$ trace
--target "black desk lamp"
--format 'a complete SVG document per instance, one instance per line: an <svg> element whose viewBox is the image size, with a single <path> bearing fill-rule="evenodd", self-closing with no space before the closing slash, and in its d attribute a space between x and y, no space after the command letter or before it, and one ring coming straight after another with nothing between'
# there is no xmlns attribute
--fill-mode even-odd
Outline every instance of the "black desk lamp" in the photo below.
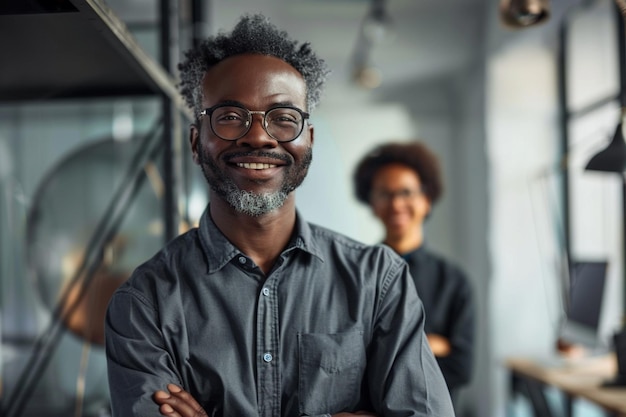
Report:
<svg viewBox="0 0 626 417"><path fill-rule="evenodd" d="M624 306L622 327L619 331L615 333L613 339L618 368L616 377L612 380L605 382L604 386L626 386L626 177L624 177L626 170L626 143L624 139L622 128L623 123L621 120L617 127L613 138L609 145L592 157L585 167L586 170L617 173L622 176L623 235L623 267L624 271L623 290L623 298L622 302ZM622 119L626 109L622 108Z"/></svg>
<svg viewBox="0 0 626 417"><path fill-rule="evenodd" d="M611 172L622 174L626 171L626 143L624 139L622 128L623 123L620 121L617 127L613 138L609 145L592 157L585 168L585 170Z"/></svg>

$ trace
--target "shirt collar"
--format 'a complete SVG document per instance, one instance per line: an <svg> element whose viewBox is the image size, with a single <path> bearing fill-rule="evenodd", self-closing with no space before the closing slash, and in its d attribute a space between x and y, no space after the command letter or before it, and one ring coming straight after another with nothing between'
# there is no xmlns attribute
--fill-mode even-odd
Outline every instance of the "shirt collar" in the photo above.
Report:
<svg viewBox="0 0 626 417"><path fill-rule="evenodd" d="M298 211L296 211L296 221L294 237L288 247L288 248L293 247L300 249L318 258L322 261L324 261L319 243L313 236L312 230L310 224L304 220Z"/></svg>
<svg viewBox="0 0 626 417"><path fill-rule="evenodd" d="M200 241L208 263L208 273L213 273L221 269L235 257L243 253L231 243L216 226L210 215L208 205L200 220L199 229ZM285 254L294 250L301 250L315 256L323 261L322 252L312 233L311 227L296 210L296 220L295 231L288 245L282 253Z"/></svg>

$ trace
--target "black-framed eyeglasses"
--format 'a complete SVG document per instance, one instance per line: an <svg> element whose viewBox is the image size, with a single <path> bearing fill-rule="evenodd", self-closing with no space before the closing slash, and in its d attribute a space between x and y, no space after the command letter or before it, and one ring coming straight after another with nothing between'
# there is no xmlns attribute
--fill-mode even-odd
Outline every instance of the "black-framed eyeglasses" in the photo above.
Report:
<svg viewBox="0 0 626 417"><path fill-rule="evenodd" d="M274 107L266 111L252 111L240 106L229 104L219 104L203 110L198 116L200 120L205 116L209 117L211 129L215 135L224 140L231 141L237 140L244 136L250 130L252 123L252 116L257 113L263 117L262 126L269 136L279 142L289 142L294 140L300 136L304 128L304 121L309 118L309 114L295 107L289 106Z"/></svg>

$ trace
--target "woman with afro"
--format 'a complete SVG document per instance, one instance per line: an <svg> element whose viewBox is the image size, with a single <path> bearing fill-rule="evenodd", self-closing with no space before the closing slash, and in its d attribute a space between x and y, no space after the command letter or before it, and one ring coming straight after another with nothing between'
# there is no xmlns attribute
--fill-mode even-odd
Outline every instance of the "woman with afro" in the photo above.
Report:
<svg viewBox="0 0 626 417"><path fill-rule="evenodd" d="M356 196L359 201L370 206L375 216L383 223L385 230L384 243L393 249L407 261L426 314L425 331L430 345L444 376L454 403L459 389L470 381L473 365L474 335L474 315L471 285L463 271L429 249L425 243L424 223L441 194L443 187L438 157L422 142L413 141L405 143L387 143L377 147L367 154L358 164L354 173L354 181Z"/></svg>

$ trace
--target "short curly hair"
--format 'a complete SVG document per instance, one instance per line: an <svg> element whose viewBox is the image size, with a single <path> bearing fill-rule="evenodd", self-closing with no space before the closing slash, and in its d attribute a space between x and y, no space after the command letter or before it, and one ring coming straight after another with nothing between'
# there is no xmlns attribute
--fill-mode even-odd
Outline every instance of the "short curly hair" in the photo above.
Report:
<svg viewBox="0 0 626 417"><path fill-rule="evenodd" d="M443 193L443 184L439 159L424 143L417 141L405 143L387 143L377 146L363 157L356 167L353 176L354 187L356 198L361 202L369 205L373 181L376 174L382 167L392 164L399 164L404 165L416 172L420 180L423 192L433 205Z"/></svg>
<svg viewBox="0 0 626 417"><path fill-rule="evenodd" d="M306 83L308 111L315 108L319 101L327 77L330 72L323 60L316 56L308 42L298 45L297 41L290 39L286 32L280 30L261 14L242 16L230 34L222 33L207 39L198 46L185 52L185 58L178 66L180 73L179 89L188 106L194 110L196 115L202 110L202 79L206 72L223 60L234 55L247 54L259 54L273 56L283 60L292 66L301 73Z"/></svg>

